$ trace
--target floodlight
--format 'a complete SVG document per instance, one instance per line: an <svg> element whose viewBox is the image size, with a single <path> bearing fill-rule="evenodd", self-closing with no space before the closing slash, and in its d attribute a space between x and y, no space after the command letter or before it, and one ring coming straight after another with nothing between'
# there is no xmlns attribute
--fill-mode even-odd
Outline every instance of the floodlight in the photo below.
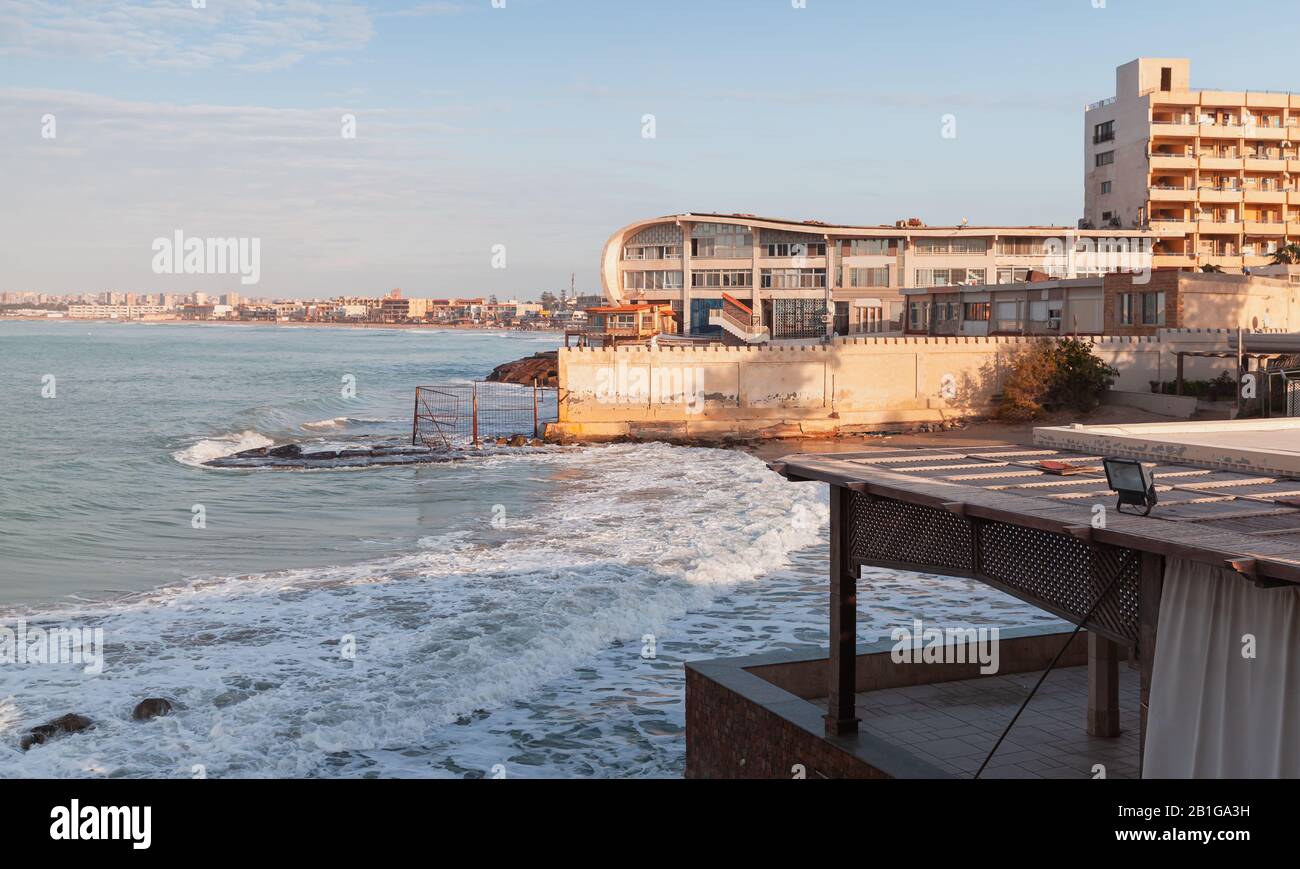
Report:
<svg viewBox="0 0 1300 869"><path fill-rule="evenodd" d="M1104 467L1110 488L1118 494L1117 512L1123 512L1122 507L1126 504L1144 508L1141 516L1148 516L1157 502L1154 478L1150 470L1140 462L1132 459L1114 458L1104 458Z"/></svg>

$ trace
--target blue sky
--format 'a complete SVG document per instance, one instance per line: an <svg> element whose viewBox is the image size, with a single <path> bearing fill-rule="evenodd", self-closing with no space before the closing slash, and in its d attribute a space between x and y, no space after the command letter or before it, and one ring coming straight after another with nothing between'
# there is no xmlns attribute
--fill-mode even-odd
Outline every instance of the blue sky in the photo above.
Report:
<svg viewBox="0 0 1300 869"><path fill-rule="evenodd" d="M508 0L387 0L373 3L296 0L210 0L199 10L188 0L0 0L0 172L9 200L0 217L0 289L176 291L241 289L227 278L153 275L151 241L174 233L262 238L262 283L247 295L305 296L402 288L412 295L534 295L566 285L573 271L581 288L596 288L599 249L613 229L640 217L690 210L733 211L851 223L886 223L913 215L930 223L1074 223L1081 209L1082 105L1113 93L1114 66L1142 55L1191 57L1194 87L1298 90L1286 51L1269 37L1280 8L1274 3L1234 2L1240 26L1210 29L1201 22L1222 19L1224 4L1195 0L1004 0L1000 2L807 0L806 9L785 0ZM357 117L356 140L339 135L345 112ZM41 117L55 115L57 138L41 138ZM507 269L492 269L491 250L506 245ZM941 138L941 118L957 118L957 138ZM644 114L656 115L656 138L640 135Z"/></svg>

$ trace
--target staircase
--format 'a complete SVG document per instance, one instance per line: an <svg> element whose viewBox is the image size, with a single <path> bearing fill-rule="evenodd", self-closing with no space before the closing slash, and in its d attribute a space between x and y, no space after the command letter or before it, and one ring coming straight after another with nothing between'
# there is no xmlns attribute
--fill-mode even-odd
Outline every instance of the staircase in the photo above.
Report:
<svg viewBox="0 0 1300 869"><path fill-rule="evenodd" d="M721 327L725 333L745 344L760 344L770 342L770 334L768 328L762 325L760 320L749 306L726 293L722 293L723 308L710 310L709 324Z"/></svg>

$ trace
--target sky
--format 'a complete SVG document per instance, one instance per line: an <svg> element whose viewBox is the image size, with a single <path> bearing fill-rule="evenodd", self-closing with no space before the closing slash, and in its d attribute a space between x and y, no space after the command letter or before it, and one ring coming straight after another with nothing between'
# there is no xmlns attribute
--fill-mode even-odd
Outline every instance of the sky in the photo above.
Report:
<svg viewBox="0 0 1300 869"><path fill-rule="evenodd" d="M397 288L414 297L495 295L530 299L576 282L580 291L598 291L600 248L617 228L642 218L691 211L732 212L872 225L916 216L931 224L1074 224L1082 211L1083 105L1114 94L1114 67L1140 56L1190 57L1193 87L1300 91L1290 53L1271 36L1277 3L1191 0L468 0L0 0L0 290L241 293L276 298L375 295ZM235 275L156 274L154 239L184 237L259 239L260 282L245 287ZM1230 9L1242 26L1209 27ZM955 138L942 135L947 115L955 118ZM355 117L355 137L345 136L345 116Z"/></svg>

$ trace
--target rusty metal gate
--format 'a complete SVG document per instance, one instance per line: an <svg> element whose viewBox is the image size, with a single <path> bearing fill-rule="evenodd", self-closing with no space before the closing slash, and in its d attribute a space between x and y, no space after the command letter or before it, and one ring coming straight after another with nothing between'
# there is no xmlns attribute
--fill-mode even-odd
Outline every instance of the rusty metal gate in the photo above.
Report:
<svg viewBox="0 0 1300 869"><path fill-rule="evenodd" d="M441 449L450 449L467 444L477 446L485 440L516 437L541 438L546 423L558 421L558 388L482 381L468 383L422 386L416 390L412 429L412 444Z"/></svg>

